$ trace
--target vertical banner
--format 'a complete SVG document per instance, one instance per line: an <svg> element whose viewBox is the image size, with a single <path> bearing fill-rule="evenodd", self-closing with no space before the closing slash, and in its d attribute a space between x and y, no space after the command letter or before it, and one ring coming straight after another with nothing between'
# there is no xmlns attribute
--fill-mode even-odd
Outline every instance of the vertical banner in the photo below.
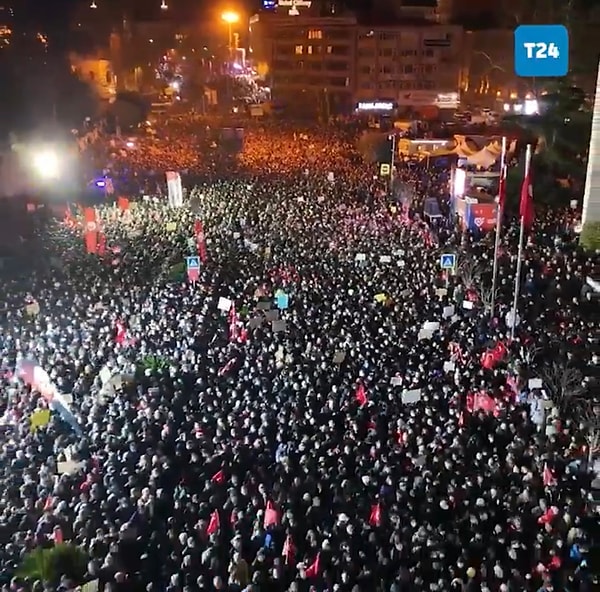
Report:
<svg viewBox="0 0 600 592"><path fill-rule="evenodd" d="M121 196L122 197L118 197L118 208L123 212L125 212L129 210L129 199Z"/></svg>
<svg viewBox="0 0 600 592"><path fill-rule="evenodd" d="M84 213L84 237L86 248L86 252L89 254L97 254L98 232L98 226L95 208L85 208Z"/></svg>
<svg viewBox="0 0 600 592"><path fill-rule="evenodd" d="M107 241L106 236L104 232L100 231L97 236L97 254L101 257L105 257L107 250Z"/></svg>
<svg viewBox="0 0 600 592"><path fill-rule="evenodd" d="M168 203L170 207L177 208L183 206L183 194L181 178L179 173L172 171L167 171L166 175L168 194Z"/></svg>
<svg viewBox="0 0 600 592"><path fill-rule="evenodd" d="M202 262L205 263L207 258L206 245L205 237L203 227L203 222L198 218L195 222L194 229L195 230L196 242L197 251L199 255Z"/></svg>

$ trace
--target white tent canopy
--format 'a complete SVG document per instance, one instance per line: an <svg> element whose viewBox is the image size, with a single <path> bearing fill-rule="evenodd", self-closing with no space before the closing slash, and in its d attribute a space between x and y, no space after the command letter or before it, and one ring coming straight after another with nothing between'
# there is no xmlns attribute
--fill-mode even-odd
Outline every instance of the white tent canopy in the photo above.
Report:
<svg viewBox="0 0 600 592"><path fill-rule="evenodd" d="M500 153L498 153L494 150L491 150L490 147L486 147L467 158L467 163L470 165L476 166L487 169L494 165L500 157Z"/></svg>

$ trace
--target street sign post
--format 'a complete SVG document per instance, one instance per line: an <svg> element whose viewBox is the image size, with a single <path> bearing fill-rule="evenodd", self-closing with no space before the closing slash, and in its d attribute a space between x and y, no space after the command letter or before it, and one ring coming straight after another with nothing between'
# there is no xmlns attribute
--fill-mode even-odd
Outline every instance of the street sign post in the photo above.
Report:
<svg viewBox="0 0 600 592"><path fill-rule="evenodd" d="M445 253L440 256L440 265L441 269L445 271L446 279L446 287L450 286L449 285L449 279L450 273L454 273L456 266L456 262L457 258L455 253Z"/></svg>
<svg viewBox="0 0 600 592"><path fill-rule="evenodd" d="M456 266L456 254L445 253L441 255L440 260L440 267L444 270L454 270Z"/></svg>
<svg viewBox="0 0 600 592"><path fill-rule="evenodd" d="M199 278L200 260L199 256L187 256L186 259L186 267L188 279L191 282L197 282Z"/></svg>

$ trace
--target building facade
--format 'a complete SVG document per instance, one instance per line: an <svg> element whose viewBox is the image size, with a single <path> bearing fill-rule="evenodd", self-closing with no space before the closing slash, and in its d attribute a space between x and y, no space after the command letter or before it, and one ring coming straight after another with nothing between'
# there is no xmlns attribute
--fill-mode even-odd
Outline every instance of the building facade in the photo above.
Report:
<svg viewBox="0 0 600 592"><path fill-rule="evenodd" d="M307 114L316 112L324 117L349 111L354 100L354 78L356 19L352 16L333 16L325 17L315 16L266 15L262 14L254 16L250 23L250 54L256 65L266 73L275 102L285 105L288 110Z"/></svg>
<svg viewBox="0 0 600 592"><path fill-rule="evenodd" d="M397 103L400 109L412 109L430 106L453 109L458 106L462 67L463 31L457 25L401 25L386 27L359 27L357 31L357 54L355 96L357 101L389 100Z"/></svg>
<svg viewBox="0 0 600 592"><path fill-rule="evenodd" d="M288 106L292 104L315 109L323 114L349 113L358 102L391 101L402 110L430 106L453 109L458 106L459 90L463 73L463 31L459 26L433 24L422 21L415 25L361 26L352 15L328 17L306 15L288 16L261 13L251 18L249 30L249 53L256 68L270 84L274 100Z"/></svg>
<svg viewBox="0 0 600 592"><path fill-rule="evenodd" d="M98 55L81 55L73 53L69 55L69 59L72 71L79 79L89 84L101 100L109 100L115 97L116 91L116 81L110 60Z"/></svg>

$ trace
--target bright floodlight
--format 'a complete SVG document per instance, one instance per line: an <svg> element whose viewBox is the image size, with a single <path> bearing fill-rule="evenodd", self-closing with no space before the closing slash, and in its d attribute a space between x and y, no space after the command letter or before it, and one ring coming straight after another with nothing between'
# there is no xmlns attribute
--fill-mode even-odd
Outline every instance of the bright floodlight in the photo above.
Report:
<svg viewBox="0 0 600 592"><path fill-rule="evenodd" d="M34 169L41 178L48 179L56 179L60 173L60 160L55 152L50 150L45 150L34 155L32 160Z"/></svg>
<svg viewBox="0 0 600 592"><path fill-rule="evenodd" d="M239 14L236 13L231 11L227 11L227 12L222 13L221 17L223 21L229 24L233 24L238 22L240 19Z"/></svg>

